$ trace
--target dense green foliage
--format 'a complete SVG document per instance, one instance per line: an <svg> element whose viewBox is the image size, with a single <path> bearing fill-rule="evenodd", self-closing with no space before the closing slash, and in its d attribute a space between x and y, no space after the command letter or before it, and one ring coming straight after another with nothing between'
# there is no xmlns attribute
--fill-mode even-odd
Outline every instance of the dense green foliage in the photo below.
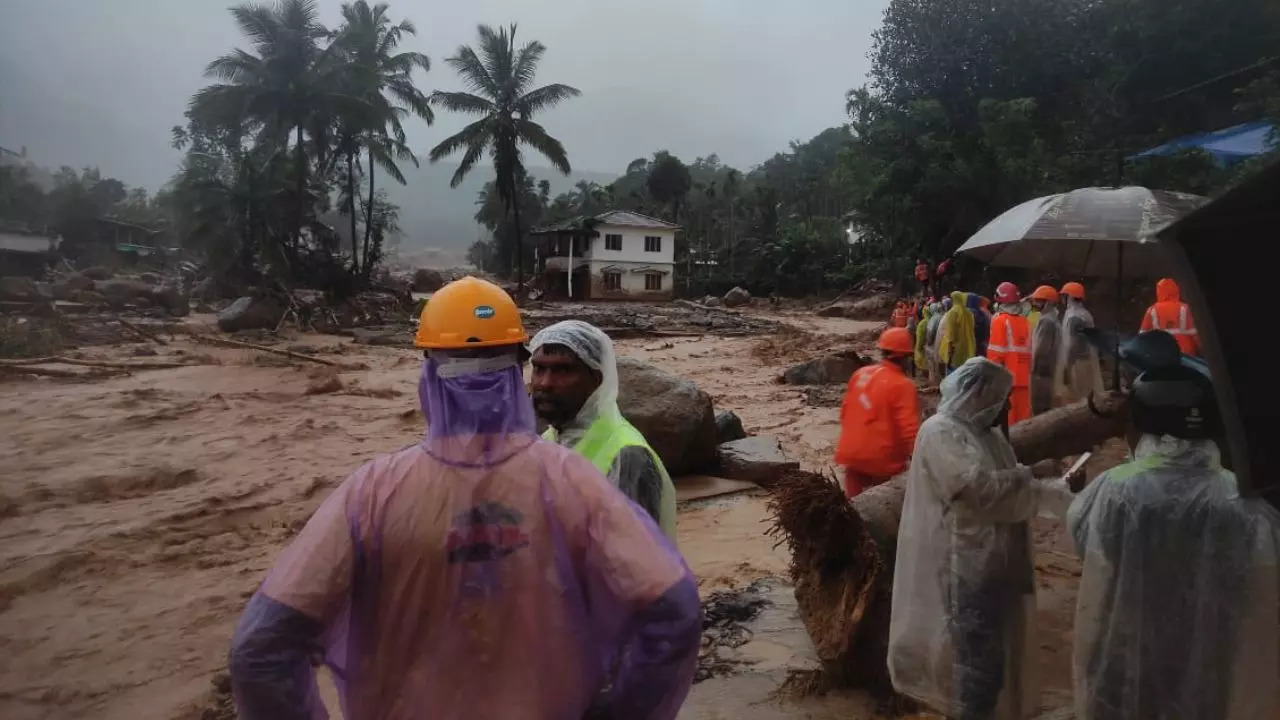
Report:
<svg viewBox="0 0 1280 720"><path fill-rule="evenodd" d="M587 194L567 193L540 204L547 223L613 206L659 216L685 227L677 247L681 288L688 293L721 292L736 284L758 293L803 294L841 289L868 277L906 280L917 258L941 261L988 220L1025 199L1082 186L1128 183L1207 194L1215 193L1268 157L1222 168L1200 153L1128 162L1123 158L1178 136L1280 115L1280 4L1270 0L988 0L891 0L873 40L871 84L850 91L846 97L849 123L800 142L744 173L723 166L714 154L687 164L663 150L632 162L614 184Z"/></svg>

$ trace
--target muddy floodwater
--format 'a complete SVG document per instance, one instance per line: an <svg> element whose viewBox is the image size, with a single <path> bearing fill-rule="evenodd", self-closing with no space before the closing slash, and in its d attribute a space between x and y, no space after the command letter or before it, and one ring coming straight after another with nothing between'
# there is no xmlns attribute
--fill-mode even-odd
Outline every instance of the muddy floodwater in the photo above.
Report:
<svg viewBox="0 0 1280 720"><path fill-rule="evenodd" d="M251 351L211 347L180 336L166 346L121 345L89 350L85 356L106 359L196 359L199 364L81 382L19 378L0 382L0 716L6 720L69 719L209 718L235 620L275 556L335 485L365 460L415 442L423 429L415 392L420 359L413 351L358 345L338 336L300 335L280 344L361 369L338 371ZM759 584L767 603L747 625L746 642L724 651L733 672L697 683L680 717L692 719L881 718L876 702L855 692L798 700L771 697L789 672L817 667L786 579L788 557L766 534L765 496L758 492L684 504L679 515L679 542L704 594ZM766 337L681 337L619 341L620 354L638 357L698 383L721 409L736 410L749 433L778 436L787 452L811 470L829 469L839 409L809 406L800 390L774 382L780 371L825 349L849 346L849 336L867 324L795 314L772 315L801 331L782 342ZM1078 568L1056 522L1041 519L1037 526L1041 635L1039 659L1047 709L1065 704L1070 664L1070 617Z"/></svg>

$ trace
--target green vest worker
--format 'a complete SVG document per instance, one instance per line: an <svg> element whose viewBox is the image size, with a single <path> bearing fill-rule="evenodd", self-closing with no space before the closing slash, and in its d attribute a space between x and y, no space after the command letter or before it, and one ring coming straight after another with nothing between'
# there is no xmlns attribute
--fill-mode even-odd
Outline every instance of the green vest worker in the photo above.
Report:
<svg viewBox="0 0 1280 720"><path fill-rule="evenodd" d="M618 376L613 343L604 332L588 323L574 320L557 323L540 331L531 342L533 402L537 414L550 425L543 438L571 448L587 458L629 498L647 511L671 541L675 542L676 511L674 487L657 454L638 431L623 417L618 407Z"/></svg>

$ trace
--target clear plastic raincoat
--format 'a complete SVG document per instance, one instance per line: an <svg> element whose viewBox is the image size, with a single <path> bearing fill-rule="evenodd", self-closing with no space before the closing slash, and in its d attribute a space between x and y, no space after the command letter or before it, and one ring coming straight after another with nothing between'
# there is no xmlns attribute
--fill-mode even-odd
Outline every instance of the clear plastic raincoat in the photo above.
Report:
<svg viewBox="0 0 1280 720"><path fill-rule="evenodd" d="M942 303L935 302L931 306L931 314L927 325L925 343L925 350L928 375L930 384L935 384L939 381L938 360L938 347L939 329L942 323L945 310Z"/></svg>
<svg viewBox="0 0 1280 720"><path fill-rule="evenodd" d="M567 447L583 450L592 431L624 434L630 438L616 442L623 446L607 466L607 475L610 481L626 495L649 512L674 542L676 529L676 502L674 485L656 453L645 443L642 435L623 417L618 405L619 383L615 351L612 341L602 330L582 321L571 320L554 324L536 334L530 344L531 352L545 345L560 345L568 348L586 365L601 373L601 385L590 395L573 421L558 431L552 427L543 437ZM603 449L605 442L594 444Z"/></svg>
<svg viewBox="0 0 1280 720"><path fill-rule="evenodd" d="M344 716L353 720L510 718L579 720L590 707L605 704L616 718L674 718L691 684L701 635L697 587L680 557L645 513L610 486L584 458L536 437L534 413L515 357L450 359L433 353L421 373L420 393L430 429L421 443L363 465L330 495L276 563L246 609L234 635L229 664L239 717L245 720L326 719L312 664L321 661L332 670Z"/></svg>
<svg viewBox="0 0 1280 720"><path fill-rule="evenodd" d="M1234 476L1221 466L1218 448L1212 441L1146 435L1139 441L1132 461L1101 474L1072 503L1067 522L1084 564L1079 590L1074 645L1076 716L1082 720L1235 720L1275 718L1280 705L1280 516L1265 500L1240 498Z"/></svg>
<svg viewBox="0 0 1280 720"><path fill-rule="evenodd" d="M1035 481L1029 468L1019 465L1006 438L994 427L1012 387L1012 376L1003 368L984 358L972 358L942 382L938 412L921 426L908 478L897 546L888 659L895 689L953 718L1022 718L1035 707L1037 696L1031 677L1034 603L1033 563L1028 523L1045 501L1045 487Z"/></svg>
<svg viewBox="0 0 1280 720"><path fill-rule="evenodd" d="M1061 327L1058 308L1051 306L1045 306L1032 332L1032 357L1030 390L1031 396L1032 414L1037 415L1052 409L1055 389L1055 368L1057 368L1059 347L1061 340Z"/></svg>
<svg viewBox="0 0 1280 720"><path fill-rule="evenodd" d="M1059 344L1054 378L1059 385L1057 393L1065 404L1084 399L1091 393L1098 393L1105 390L1097 350L1078 330L1095 327L1093 317L1081 301L1070 297L1062 321L1061 340Z"/></svg>

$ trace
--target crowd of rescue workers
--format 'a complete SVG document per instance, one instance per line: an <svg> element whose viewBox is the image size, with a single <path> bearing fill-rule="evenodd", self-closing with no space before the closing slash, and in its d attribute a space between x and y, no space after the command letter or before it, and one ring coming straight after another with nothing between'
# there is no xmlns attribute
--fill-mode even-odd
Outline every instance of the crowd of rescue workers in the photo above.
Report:
<svg viewBox="0 0 1280 720"><path fill-rule="evenodd" d="M244 720L327 717L314 668L329 666L344 717L359 720L402 718L675 719L694 680L702 629L697 582L678 551L675 488L658 455L619 411L617 358L609 336L583 321L561 321L528 338L517 304L498 286L468 276L435 292L422 311L414 345L425 352L418 388L427 431L420 443L362 465L324 501L253 594L235 632L229 662L236 707ZM897 543L887 664L897 692L959 720L1030 717L1040 703L1035 681L1035 570L1029 523L1042 511L1064 516L1083 565L1075 627L1075 716L1093 720L1263 718L1276 707L1280 521L1269 505L1239 496L1233 475L1220 463L1221 426L1209 377L1181 360L1197 350L1194 324L1172 281L1164 281L1135 341L1157 360L1129 383L1129 459L1082 488L1080 470L1046 481L1018 462L1008 438L1008 425L1103 388L1097 353L1076 330L1093 324L1081 283L1038 287L1025 298L1008 282L997 287L992 315L978 295L961 293L899 309L878 342L882 360L858 370L849 381L836 455L849 497L900 475L906 491ZM914 372L941 384L938 411L921 424Z"/></svg>

